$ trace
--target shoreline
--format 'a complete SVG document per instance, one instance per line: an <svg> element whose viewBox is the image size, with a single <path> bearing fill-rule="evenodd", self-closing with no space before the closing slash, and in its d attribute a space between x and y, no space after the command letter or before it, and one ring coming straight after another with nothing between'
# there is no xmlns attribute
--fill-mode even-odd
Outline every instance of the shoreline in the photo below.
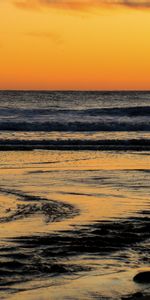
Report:
<svg viewBox="0 0 150 300"><path fill-rule="evenodd" d="M0 151L7 151L5 152L12 151L26 151L41 150L68 151L87 151L85 150L92 151L138 151L136 152L150 151L150 145L124 145L98 145L85 145L79 144L81 145L76 144L72 145L68 144L63 145L63 144L37 144L28 144L30 145L24 144L25 145L18 144L20 145L12 144L8 144L6 145L0 144Z"/></svg>

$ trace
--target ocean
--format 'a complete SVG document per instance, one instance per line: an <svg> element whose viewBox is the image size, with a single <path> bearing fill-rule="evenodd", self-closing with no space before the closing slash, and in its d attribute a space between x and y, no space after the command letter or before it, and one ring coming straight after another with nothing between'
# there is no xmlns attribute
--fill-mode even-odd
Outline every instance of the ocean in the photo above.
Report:
<svg viewBox="0 0 150 300"><path fill-rule="evenodd" d="M5 91L0 93L0 137L1 145L6 149L11 146L15 148L23 147L30 148L50 148L63 149L69 147L73 149L89 149L122 148L149 148L149 143L150 121L149 117L150 113L150 93L146 92L45 92L29 92Z"/></svg>
<svg viewBox="0 0 150 300"><path fill-rule="evenodd" d="M150 159L149 155L150 145L150 92L112 92L38 91L0 91L0 98L0 299L39 300L68 300L117 299L142 290L147 292L147 284L139 285L133 281L133 276L141 270L148 269L150 261L149 253L150 241L150 221L149 217L150 209Z"/></svg>

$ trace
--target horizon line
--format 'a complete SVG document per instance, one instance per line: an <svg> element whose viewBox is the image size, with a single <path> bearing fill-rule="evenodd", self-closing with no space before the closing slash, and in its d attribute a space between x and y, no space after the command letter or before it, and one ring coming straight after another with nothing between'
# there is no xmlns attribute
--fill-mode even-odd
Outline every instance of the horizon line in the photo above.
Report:
<svg viewBox="0 0 150 300"><path fill-rule="evenodd" d="M150 89L0 89L0 92L14 92L12 91L19 92L150 92Z"/></svg>

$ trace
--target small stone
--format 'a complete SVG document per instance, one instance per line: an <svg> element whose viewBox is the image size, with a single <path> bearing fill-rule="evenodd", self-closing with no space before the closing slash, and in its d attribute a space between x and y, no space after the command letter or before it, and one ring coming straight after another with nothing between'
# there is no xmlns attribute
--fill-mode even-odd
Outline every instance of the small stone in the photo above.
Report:
<svg viewBox="0 0 150 300"><path fill-rule="evenodd" d="M132 297L135 298L139 298L143 297L143 294L141 292L137 292L133 294Z"/></svg>
<svg viewBox="0 0 150 300"><path fill-rule="evenodd" d="M11 211L11 209L9 208L5 210L6 212L7 213Z"/></svg>
<svg viewBox="0 0 150 300"><path fill-rule="evenodd" d="M137 292L135 293L134 294L122 297L121 300L135 300L139 299L140 300L141 297L142 299L143 295L141 292Z"/></svg>

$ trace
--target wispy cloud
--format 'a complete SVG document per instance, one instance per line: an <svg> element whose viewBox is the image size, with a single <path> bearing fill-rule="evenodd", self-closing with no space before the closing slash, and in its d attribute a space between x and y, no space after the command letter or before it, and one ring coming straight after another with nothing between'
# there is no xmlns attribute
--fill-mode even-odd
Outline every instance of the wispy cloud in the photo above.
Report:
<svg viewBox="0 0 150 300"><path fill-rule="evenodd" d="M130 8L146 9L150 8L150 0L12 0L13 4L17 6L18 8L27 9L41 9L44 7L54 8L58 9L73 10L84 10L88 10L96 8L106 7L123 6Z"/></svg>
<svg viewBox="0 0 150 300"><path fill-rule="evenodd" d="M62 44L63 41L61 35L55 32L42 32L30 31L32 32L28 32L24 33L24 36L32 37L36 38L40 38L41 40L41 38L50 40L55 43L58 44Z"/></svg>
<svg viewBox="0 0 150 300"><path fill-rule="evenodd" d="M86 10L93 7L98 6L100 5L99 1L95 0L94 1L88 0L76 0L78 1L72 0L32 0L34 1L26 0L13 0L13 3L18 7L24 9L40 9L44 7L55 8L59 9L72 10Z"/></svg>

